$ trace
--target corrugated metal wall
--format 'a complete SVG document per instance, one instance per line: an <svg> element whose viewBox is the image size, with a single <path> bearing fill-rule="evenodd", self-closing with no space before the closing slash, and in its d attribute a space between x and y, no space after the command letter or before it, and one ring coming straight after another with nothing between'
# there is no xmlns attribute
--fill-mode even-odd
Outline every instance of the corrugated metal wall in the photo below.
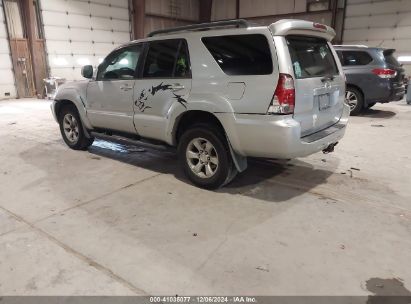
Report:
<svg viewBox="0 0 411 304"><path fill-rule="evenodd" d="M240 5L239 10L240 14L240 18L250 19L253 22L264 25L270 24L284 18L293 18L313 21L331 25L332 15L330 11L315 12L305 13L307 8L307 0L301 0L286 1L280 0L240 0ZM236 18L236 0L217 0L213 2L212 15L212 20L219 20ZM283 16L289 14L289 16Z"/></svg>
<svg viewBox="0 0 411 304"><path fill-rule="evenodd" d="M285 1L281 0L240 0L240 18L259 17L257 16L277 15L304 12L306 9L306 0ZM213 0L212 20L232 19L236 17L236 0Z"/></svg>
<svg viewBox="0 0 411 304"><path fill-rule="evenodd" d="M179 26L196 23L199 21L199 6L200 0L145 0L145 10L147 15L145 19L145 25L144 32L147 34L155 30Z"/></svg>
<svg viewBox="0 0 411 304"><path fill-rule="evenodd" d="M411 0L348 0L344 32L344 44L362 44L375 47L394 48L397 50L396 56L411 56ZM404 66L407 70L408 74L411 74L411 62L404 62Z"/></svg>
<svg viewBox="0 0 411 304"><path fill-rule="evenodd" d="M9 44L7 38L7 34L5 20L3 12L2 2L0 0L0 99L9 98L16 98L16 91L15 82L12 65L10 54Z"/></svg>
<svg viewBox="0 0 411 304"><path fill-rule="evenodd" d="M42 16L43 21L47 52L51 76L56 76L65 78L68 80L75 80L82 79L81 72L81 67L87 64L98 65L107 54L116 47L130 40L131 36L131 32L129 6L128 0L41 0Z"/></svg>

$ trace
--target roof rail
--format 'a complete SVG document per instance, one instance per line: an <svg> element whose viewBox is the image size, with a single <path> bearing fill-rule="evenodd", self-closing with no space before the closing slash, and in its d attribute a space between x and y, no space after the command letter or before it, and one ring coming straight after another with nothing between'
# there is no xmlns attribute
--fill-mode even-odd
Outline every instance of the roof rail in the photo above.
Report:
<svg viewBox="0 0 411 304"><path fill-rule="evenodd" d="M351 47L366 48L370 48L366 45L334 45L332 46L339 47Z"/></svg>
<svg viewBox="0 0 411 304"><path fill-rule="evenodd" d="M177 32L185 31L204 30L213 28L218 27L235 26L239 28L247 28L250 26L248 22L244 19L236 19L232 20L218 21L214 22L197 24L184 26L173 28L153 31L148 34L148 37L152 37L156 35L163 34L167 34Z"/></svg>

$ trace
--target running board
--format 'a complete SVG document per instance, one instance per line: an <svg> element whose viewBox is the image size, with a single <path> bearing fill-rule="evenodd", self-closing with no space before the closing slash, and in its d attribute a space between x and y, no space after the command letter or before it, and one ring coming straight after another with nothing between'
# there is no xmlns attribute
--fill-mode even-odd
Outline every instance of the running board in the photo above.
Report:
<svg viewBox="0 0 411 304"><path fill-rule="evenodd" d="M176 148L162 144L156 144L141 140L133 139L117 135L109 135L104 133L94 132L90 132L91 136L92 136L98 139L114 142L120 144L137 146L138 147L142 147L155 150L166 152L175 152Z"/></svg>

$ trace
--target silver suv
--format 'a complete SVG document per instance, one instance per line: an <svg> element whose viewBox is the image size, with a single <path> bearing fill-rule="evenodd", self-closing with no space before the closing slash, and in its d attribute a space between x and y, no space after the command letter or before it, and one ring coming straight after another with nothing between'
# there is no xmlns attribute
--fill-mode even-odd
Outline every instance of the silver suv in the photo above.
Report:
<svg viewBox="0 0 411 304"><path fill-rule="evenodd" d="M244 20L232 20L152 32L148 38L131 42L115 50L94 70L92 66L85 66L81 72L87 81L66 84L59 89L52 105L52 112L59 124L64 141L72 149L85 149L90 146L95 138L160 148L176 148L183 169L186 175L196 186L211 189L225 185L233 179L237 172L243 172L247 167L247 157L286 159L306 156L320 151L331 152L344 134L349 114L349 107L344 103L345 81L342 67L330 42L335 34L334 30L322 24L296 20L283 20L267 26L252 27Z"/></svg>

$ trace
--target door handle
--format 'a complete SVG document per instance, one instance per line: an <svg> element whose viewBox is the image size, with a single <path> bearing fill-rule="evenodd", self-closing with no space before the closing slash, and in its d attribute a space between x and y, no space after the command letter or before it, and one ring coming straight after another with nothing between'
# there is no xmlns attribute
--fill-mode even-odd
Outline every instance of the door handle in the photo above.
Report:
<svg viewBox="0 0 411 304"><path fill-rule="evenodd" d="M177 83L178 84L174 84L169 87L174 91L179 91L185 89L185 86Z"/></svg>
<svg viewBox="0 0 411 304"><path fill-rule="evenodd" d="M120 85L120 89L124 91L128 91L133 89L130 85L126 84L121 86Z"/></svg>

